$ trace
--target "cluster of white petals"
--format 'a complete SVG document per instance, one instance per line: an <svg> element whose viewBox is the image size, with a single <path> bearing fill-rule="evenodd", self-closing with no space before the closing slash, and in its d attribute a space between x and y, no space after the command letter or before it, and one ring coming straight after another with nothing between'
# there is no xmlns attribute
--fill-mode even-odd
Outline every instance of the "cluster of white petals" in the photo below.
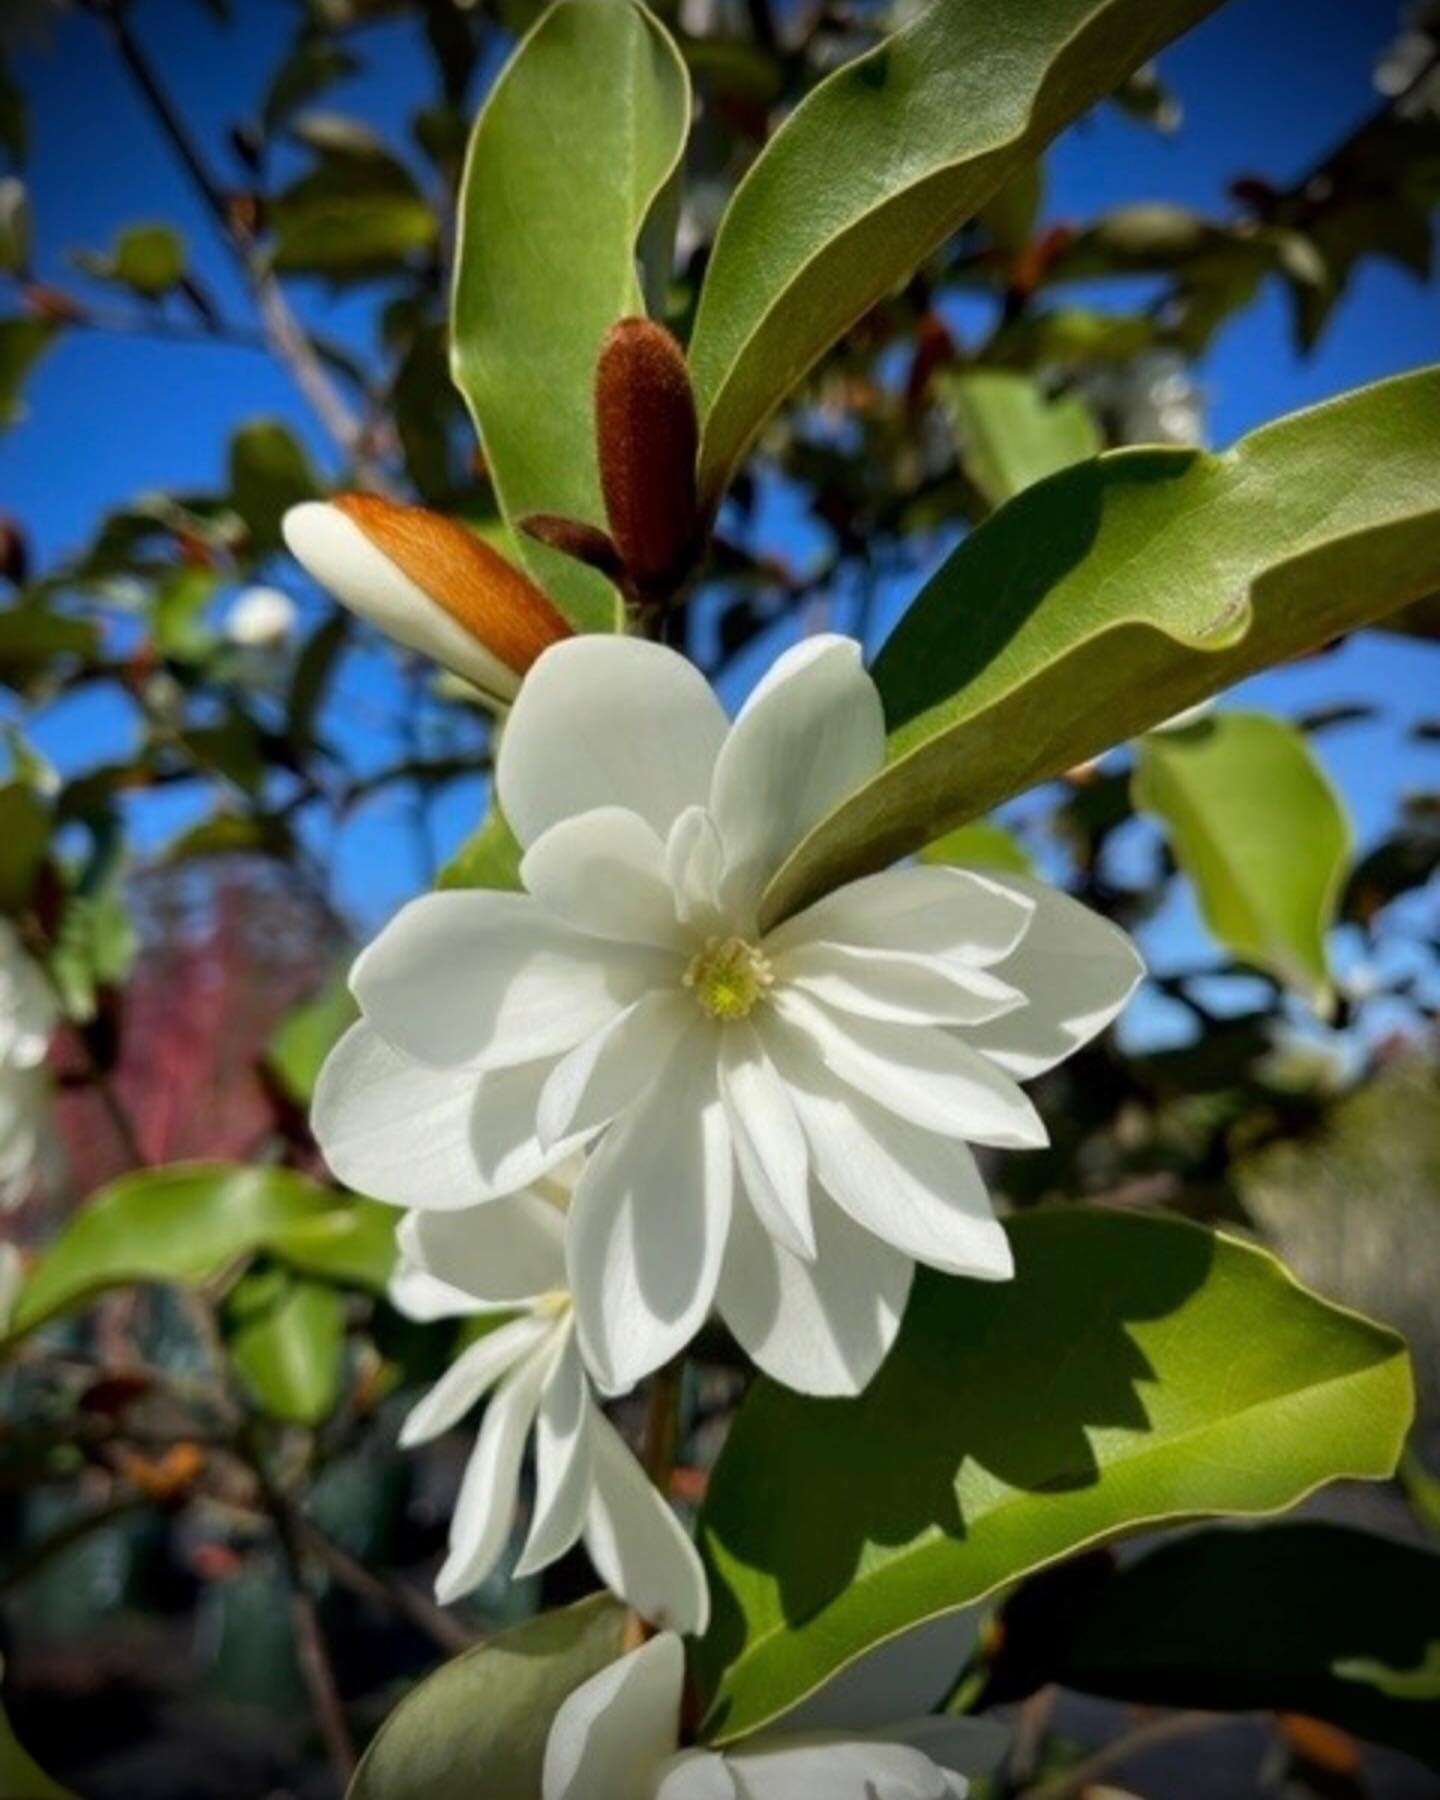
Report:
<svg viewBox="0 0 1440 1800"><path fill-rule="evenodd" d="M9 921L0 918L0 1208L23 1200L53 1148L50 1120L51 1083L45 1060L58 1015L55 1000L41 969L25 951Z"/></svg>
<svg viewBox="0 0 1440 1800"><path fill-rule="evenodd" d="M679 654L632 638L580 637L546 650L525 681L499 746L497 796L524 849L521 893L453 890L409 904L356 963L351 982L363 1015L332 1054L316 1093L316 1134L334 1171L353 1186L404 1207L442 1213L498 1199L586 1150L564 1236L566 1274L583 1358L602 1390L619 1393L681 1351L714 1309L760 1367L795 1388L828 1395L863 1389L898 1330L916 1260L956 1275L1005 1279L1011 1257L969 1145L1040 1146L1046 1131L1019 1084L1065 1058L1115 1017L1142 972L1132 943L1111 924L1038 882L936 866L905 867L848 884L766 931L758 913L767 882L811 827L881 768L886 748L880 701L853 641L823 635L780 658L731 726L705 679Z"/></svg>
<svg viewBox="0 0 1440 1800"><path fill-rule="evenodd" d="M548 1738L543 1771L543 1800L961 1800L967 1791L966 1773L979 1773L993 1757L994 1737L990 1728L953 1717L924 1717L874 1734L778 1731L746 1740L723 1752L678 1748L684 1657L679 1638L665 1633L612 1664L574 1691L558 1710Z"/></svg>
<svg viewBox="0 0 1440 1800"><path fill-rule="evenodd" d="M447 1558L436 1582L437 1597L446 1604L473 1590L493 1570L509 1540L517 1511L523 1453L533 1432L536 1475L535 1507L515 1574L538 1572L582 1540L603 1581L645 1617L684 1632L703 1632L708 1618L708 1591L697 1553L680 1524L596 1403L578 1351L562 1247L569 1186L561 1172L533 1187L465 1212L409 1214L399 1228L400 1261L390 1288L397 1308L415 1319L500 1316L500 1322L474 1339L407 1417L401 1431L402 1446L422 1444L447 1431L488 1395L487 1406L453 1514Z"/></svg>

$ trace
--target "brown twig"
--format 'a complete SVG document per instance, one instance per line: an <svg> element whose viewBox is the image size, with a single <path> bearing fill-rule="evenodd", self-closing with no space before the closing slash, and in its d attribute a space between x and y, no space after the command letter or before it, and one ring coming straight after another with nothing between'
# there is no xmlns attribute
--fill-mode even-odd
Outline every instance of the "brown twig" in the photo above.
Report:
<svg viewBox="0 0 1440 1800"><path fill-rule="evenodd" d="M676 1358L653 1375L649 1388L641 1459L647 1475L663 1496L668 1494L678 1449L684 1358ZM651 1626L633 1610L627 1617L621 1642L626 1649L636 1648L650 1636Z"/></svg>
<svg viewBox="0 0 1440 1800"><path fill-rule="evenodd" d="M1226 1722L1223 1716L1198 1712L1182 1712L1153 1717L1104 1745L1091 1755L1062 1773L1026 1790L1026 1800L1073 1800L1100 1777L1132 1757L1161 1744L1204 1732Z"/></svg>
<svg viewBox="0 0 1440 1800"><path fill-rule="evenodd" d="M474 1647L483 1639L399 1577L388 1579L371 1571L330 1540L306 1518L301 1521L307 1547L338 1581L358 1594L400 1615L448 1654L457 1654Z"/></svg>

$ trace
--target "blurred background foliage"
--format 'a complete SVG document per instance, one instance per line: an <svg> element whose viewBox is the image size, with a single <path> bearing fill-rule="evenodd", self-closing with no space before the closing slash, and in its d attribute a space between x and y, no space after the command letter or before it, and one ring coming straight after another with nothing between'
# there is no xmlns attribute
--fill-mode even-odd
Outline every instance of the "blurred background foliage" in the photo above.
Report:
<svg viewBox="0 0 1440 1800"><path fill-rule="evenodd" d="M0 786L0 907L63 995L46 1150L2 1225L31 1270L10 1324L26 1336L0 1374L0 1571L6 1707L28 1750L0 1738L0 1788L16 1800L69 1788L94 1797L328 1795L338 1748L314 1727L333 1680L357 1736L376 1725L412 1677L483 1630L584 1590L580 1564L489 1588L446 1615L425 1598L462 1460L454 1438L417 1459L393 1451L401 1396L441 1367L455 1331L406 1323L383 1299L390 1215L329 1187L305 1125L314 1073L349 1012L339 973L356 942L459 852L483 863L486 841L460 848L483 814L492 723L463 687L381 643L303 582L282 551L278 520L292 502L355 485L426 502L505 542L486 468L446 369L453 203L470 122L489 79L540 8L523 0L271 0L234 16L221 0L14 0L0 14L0 472L0 710L9 763ZM1045 1154L993 1159L992 1182L1013 1208L1062 1197L1177 1211L1265 1237L1316 1288L1404 1328L1417 1356L1423 1406L1404 1491L1331 1507L1413 1542L1440 1531L1440 1167L1434 1061L1437 798L1417 773L1434 741L1435 601L1250 689L1237 705L1119 751L940 841L929 857L1045 873L1141 935L1157 971L1124 1033L1063 1066L1037 1096L1055 1139ZM851 629L873 645L956 537L1031 482L1111 444L1212 440L1211 382L1225 369L1231 424L1347 383L1346 345L1377 375L1440 348L1431 252L1440 178L1440 8L1356 4L1379 56L1350 115L1306 115L1314 146L1304 167L1240 168L1207 208L1166 197L1184 179L1186 91L1166 67L1142 71L1053 153L1067 172L1117 128L1144 195L1073 212L1076 181L1035 164L836 347L774 422L736 485L675 636L733 699L799 630ZM700 97L665 317L684 336L723 202L778 118L908 10L851 0L675 0L665 5ZM1433 1793L1405 1762L1279 1715L1214 1748L1246 1771L1230 1791L1333 1795ZM31 181L46 137L84 136L94 185L120 193L135 146L84 106L113 79L177 174L164 196L85 241L94 206L64 182ZM694 1506L741 1386L740 1364L717 1334L690 1389L678 1501ZM96 516L87 476L191 414L194 478L124 493ZM1026 1717L1037 1771L1052 1779L1130 1725L1111 1699ZM1330 54L1323 24L1278 0L1243 0L1278 89ZM180 1160L163 1233L128 1204L136 1169ZM1391 346L1380 269L1428 286ZM84 397L59 371L100 340L113 354L80 363ZM171 53L170 34L209 59L203 74ZM1269 402L1280 357L1298 385ZM196 359L223 366L218 405ZM1256 317L1247 363L1225 355Z"/></svg>

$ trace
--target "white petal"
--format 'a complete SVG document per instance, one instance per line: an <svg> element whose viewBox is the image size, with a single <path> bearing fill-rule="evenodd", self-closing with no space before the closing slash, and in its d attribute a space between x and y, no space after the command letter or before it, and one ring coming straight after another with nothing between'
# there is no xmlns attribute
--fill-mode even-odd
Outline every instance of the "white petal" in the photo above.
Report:
<svg viewBox="0 0 1440 1800"><path fill-rule="evenodd" d="M575 1690L557 1711L546 1743L542 1782L543 1800L644 1800L662 1763L677 1745L684 1666L683 1650L679 1638L666 1632L602 1670Z"/></svg>
<svg viewBox="0 0 1440 1800"><path fill-rule="evenodd" d="M1065 894L1027 878L1008 876L994 878L1034 904L1035 914L1018 948L995 972L1027 994L1030 1003L1024 1011L964 1033L966 1039L1012 1075L1029 1080L1063 1060L1103 1030L1125 1005L1146 970L1135 944L1121 929Z"/></svg>
<svg viewBox="0 0 1440 1800"><path fill-rule="evenodd" d="M431 1322L442 1319L481 1315L496 1310L402 1257L387 1284L387 1298L404 1316L418 1322Z"/></svg>
<svg viewBox="0 0 1440 1800"><path fill-rule="evenodd" d="M545 1342L554 1329L552 1320L526 1316L497 1327L466 1348L407 1416L400 1429L399 1444L406 1449L428 1442L451 1428L508 1372Z"/></svg>
<svg viewBox="0 0 1440 1800"><path fill-rule="evenodd" d="M560 1060L546 1084L538 1108L538 1129L542 1143L584 1139L611 1121L660 1078L683 1033L696 1022L696 1005L680 988L650 993Z"/></svg>
<svg viewBox="0 0 1440 1800"><path fill-rule="evenodd" d="M1045 1145L1049 1135L1030 1101L1014 1081L957 1038L939 1028L911 1028L834 1013L799 994L786 991L776 996L774 1014L807 1037L814 1053L836 1078L926 1131L1005 1148L1032 1148Z"/></svg>
<svg viewBox="0 0 1440 1800"><path fill-rule="evenodd" d="M990 972L951 960L819 941L790 949L773 961L774 979L785 987L793 987L837 1009L888 1022L921 1025L979 1024L1000 1017L1026 1005L1025 996Z"/></svg>
<svg viewBox="0 0 1440 1800"><path fill-rule="evenodd" d="M617 806L605 806L558 821L533 842L522 860L521 875L525 888L551 912L579 931L608 939L677 948L685 941L666 869L664 845L652 826L637 814Z"/></svg>
<svg viewBox="0 0 1440 1800"><path fill-rule="evenodd" d="M446 1605L477 1587L492 1570L508 1540L515 1515L521 1460L551 1358L542 1353L531 1355L515 1366L491 1399L461 1484L451 1525L448 1555L436 1579L436 1599Z"/></svg>
<svg viewBox="0 0 1440 1800"><path fill-rule="evenodd" d="M312 576L357 613L373 622L394 641L434 659L502 700L513 696L519 684L517 675L381 552L356 522L336 506L325 502L304 502L288 510L281 525L288 549Z"/></svg>
<svg viewBox="0 0 1440 1800"><path fill-rule="evenodd" d="M728 727L724 712L702 675L682 655L661 646L629 637L590 635L566 641L545 652L531 668L502 735L497 766L497 786L502 809L522 844L529 845L557 821L603 806L617 805L638 813L664 836L682 809L706 801L713 766Z"/></svg>
<svg viewBox="0 0 1440 1800"><path fill-rule="evenodd" d="M688 1635L704 1633L709 1623L709 1594L702 1564L692 1541L664 1498L658 1493L609 1420L592 1404L593 1489L583 1537L593 1564L608 1587L651 1623Z"/></svg>
<svg viewBox="0 0 1440 1800"><path fill-rule="evenodd" d="M987 967L1010 953L1020 942L1034 909L1031 899L994 878L959 868L923 865L889 871L846 884L779 926L766 940L766 950L773 956L800 944L820 941L950 959L968 967Z"/></svg>
<svg viewBox="0 0 1440 1800"><path fill-rule="evenodd" d="M363 1019L351 1026L332 1049L321 1070L312 1106L312 1128L329 1168L347 1187L397 1205L470 1206L486 1195L470 1132L477 1080L472 1071L434 1070L398 1054Z"/></svg>
<svg viewBox="0 0 1440 1800"><path fill-rule="evenodd" d="M419 1061L438 1066L505 1067L564 1052L607 1021L673 968L678 959L669 953L599 940L564 926L527 895L476 890L427 894L405 906L357 960L351 974L351 987L369 1023L397 1049Z"/></svg>
<svg viewBox="0 0 1440 1800"><path fill-rule="evenodd" d="M792 1098L808 1140L815 1175L832 1199L861 1227L915 1259L948 1272L984 1279L1006 1279L1014 1272L1009 1242L998 1222L971 1152L963 1143L914 1127L856 1092L831 1081L807 1059L806 1047L776 1035L777 1062L790 1084Z"/></svg>
<svg viewBox="0 0 1440 1800"><path fill-rule="evenodd" d="M694 1749L682 1752L668 1761L653 1793L653 1800L737 1800L737 1789L725 1758L719 1753Z"/></svg>
<svg viewBox="0 0 1440 1800"><path fill-rule="evenodd" d="M567 1234L567 1262L586 1361L606 1391L623 1391L683 1349L703 1323L713 1298L729 1223L732 1188L732 1150L716 1085L714 1033L701 1025L676 1049L662 1079L607 1133L593 1153L576 1189Z"/></svg>
<svg viewBox="0 0 1440 1800"><path fill-rule="evenodd" d="M542 1143L536 1128L543 1091L556 1065L553 1058L484 1073L477 1080L469 1131L481 1180L480 1197L502 1196L537 1182L573 1158L584 1140L576 1135Z"/></svg>
<svg viewBox="0 0 1440 1800"><path fill-rule="evenodd" d="M770 876L810 828L883 766L886 733L878 690L862 666L860 645L847 637L819 636L801 643L780 657L742 709L716 761L709 807L726 849L726 900L742 913L752 907Z"/></svg>
<svg viewBox="0 0 1440 1800"><path fill-rule="evenodd" d="M592 1405L572 1323L567 1321L554 1365L544 1387L536 1421L536 1500L531 1528L515 1572L517 1579L543 1568L562 1556L580 1537L591 1495L593 1463Z"/></svg>
<svg viewBox="0 0 1440 1800"><path fill-rule="evenodd" d="M743 1186L766 1231L793 1254L810 1260L815 1254L815 1236L810 1214L808 1158L803 1134L784 1085L771 1064L753 1027L736 1021L721 1033L719 1072L720 1088Z"/></svg>
<svg viewBox="0 0 1440 1800"><path fill-rule="evenodd" d="M681 813L672 826L665 848L665 863L668 882L673 891L678 917L701 935L720 929L724 923L721 905L721 884L724 872L724 846L713 820L703 807L693 806Z"/></svg>
<svg viewBox="0 0 1440 1800"><path fill-rule="evenodd" d="M716 1307L743 1348L764 1372L794 1390L815 1395L853 1395L863 1390L884 1359L900 1326L914 1270L911 1258L862 1229L822 1196L814 1209L816 1253L813 1263L801 1259L774 1242L743 1198L737 1198Z"/></svg>
<svg viewBox="0 0 1440 1800"><path fill-rule="evenodd" d="M727 1757L740 1800L950 1800L956 1791L945 1774L921 1751L868 1739L789 1738L777 1736L764 1740L766 1747L732 1752Z"/></svg>
<svg viewBox="0 0 1440 1800"><path fill-rule="evenodd" d="M411 1213L401 1225L401 1249L415 1264L476 1300L493 1306L522 1303L565 1286L564 1213L547 1199L531 1191L519 1191L457 1213Z"/></svg>

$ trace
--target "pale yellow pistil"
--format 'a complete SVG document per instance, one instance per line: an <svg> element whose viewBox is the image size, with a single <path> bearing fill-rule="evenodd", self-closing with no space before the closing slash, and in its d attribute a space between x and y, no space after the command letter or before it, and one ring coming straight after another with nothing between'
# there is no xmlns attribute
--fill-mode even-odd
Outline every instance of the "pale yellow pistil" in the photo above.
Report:
<svg viewBox="0 0 1440 1800"><path fill-rule="evenodd" d="M744 1019L766 994L773 983L772 967L763 952L740 937L710 938L692 960L684 976L684 985L692 990L701 1006L714 1018L727 1021Z"/></svg>

